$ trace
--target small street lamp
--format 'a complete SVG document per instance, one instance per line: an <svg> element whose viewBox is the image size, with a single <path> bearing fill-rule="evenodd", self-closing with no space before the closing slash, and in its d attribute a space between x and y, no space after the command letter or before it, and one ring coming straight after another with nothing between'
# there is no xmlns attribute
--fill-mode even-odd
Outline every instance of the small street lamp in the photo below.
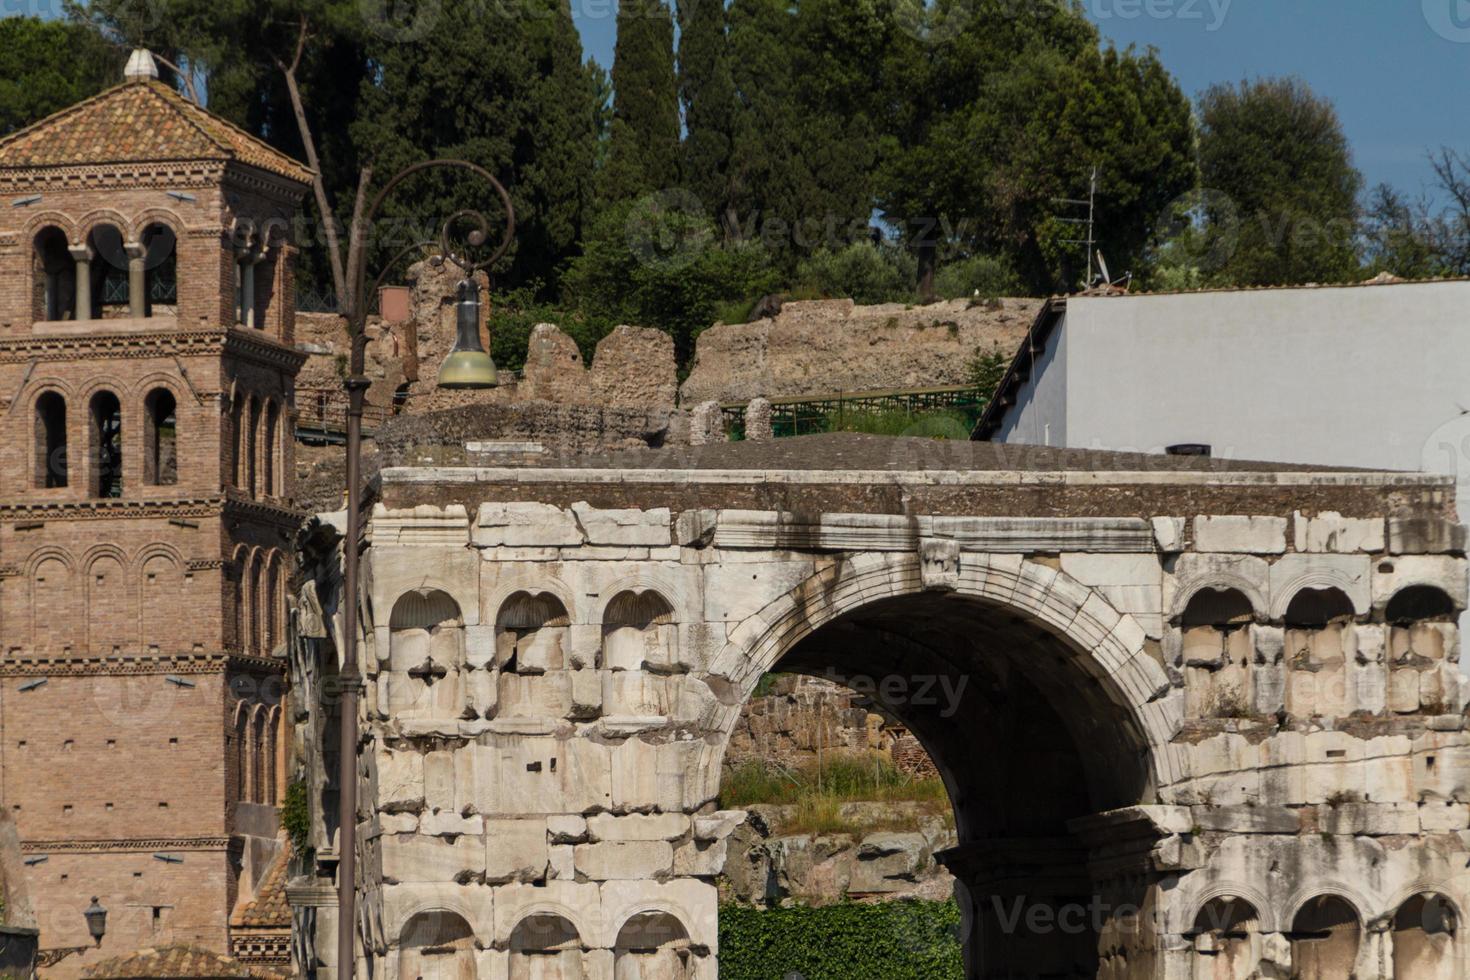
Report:
<svg viewBox="0 0 1470 980"><path fill-rule="evenodd" d="M98 898L94 896L91 900L91 904L83 913L86 920L89 932L95 943L99 948L106 931L107 909L100 904Z"/></svg>
<svg viewBox="0 0 1470 980"><path fill-rule="evenodd" d="M387 196L405 179L425 170L454 169L467 171L487 182L497 195L505 212L504 238L489 256L473 262L466 249L455 249L450 239L458 224L467 220L474 226L465 239L470 248L480 249L490 237L491 227L483 212L463 210L451 215L440 228L440 260L455 264L465 276L458 286L456 344L440 369L438 386L453 389L490 389L498 383L494 362L479 340L480 292L474 275L498 261L510 249L516 228L512 202L504 186L485 168L461 159L435 159L408 166L389 179L354 223L345 279L349 293L346 311L351 344L348 376L343 380L348 397L346 428L347 512L343 551L343 636L346 644L340 676L341 706L339 740L338 954L337 975L342 980L355 977L357 784L358 700L362 679L358 671L357 641L360 514L362 499L361 462L361 428L365 394L371 381L365 376L367 297L376 294L384 278L399 260L431 243L421 243L404 248L385 265L370 293L366 288L366 245L363 238Z"/></svg>

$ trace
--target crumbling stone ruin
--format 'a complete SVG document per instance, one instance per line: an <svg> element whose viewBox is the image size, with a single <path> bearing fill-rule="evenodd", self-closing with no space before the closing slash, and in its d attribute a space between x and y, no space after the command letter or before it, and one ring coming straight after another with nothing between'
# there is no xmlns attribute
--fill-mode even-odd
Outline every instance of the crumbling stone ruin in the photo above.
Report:
<svg viewBox="0 0 1470 980"><path fill-rule="evenodd" d="M715 977L718 879L746 813L720 810L720 771L743 705L769 671L871 676L887 711L925 743L954 804L955 843L931 855L950 873L965 919L967 976L1455 978L1470 972L1459 911L1470 901L1470 766L1455 620L1465 597L1465 531L1455 521L1448 478L857 436L826 436L569 459L511 470L454 466L386 467L366 530L359 667L367 677L360 751L360 920L352 925L375 977L424 976L424 962L489 977ZM315 861L290 887L299 968L328 971L335 955L335 720L308 710L340 669L339 514L307 534L292 644L295 741L312 807ZM870 857L903 863L878 841Z"/></svg>
<svg viewBox="0 0 1470 980"><path fill-rule="evenodd" d="M698 335L694 363L681 389L681 403L687 406L708 400L742 404L756 397L775 398L830 395L834 393L919 388L970 384L968 365L977 351L998 351L1008 358L1020 344L1042 303L1038 300L1010 298L977 304L962 300L910 307L899 303L858 307L850 300L787 302L775 316L744 324L716 324Z"/></svg>

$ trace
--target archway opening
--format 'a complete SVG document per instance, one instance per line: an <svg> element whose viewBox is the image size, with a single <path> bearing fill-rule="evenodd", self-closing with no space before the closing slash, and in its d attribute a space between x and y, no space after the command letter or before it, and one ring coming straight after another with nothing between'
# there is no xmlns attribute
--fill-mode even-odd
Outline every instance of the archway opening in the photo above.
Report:
<svg viewBox="0 0 1470 980"><path fill-rule="evenodd" d="M76 318L76 268L65 232L53 226L47 226L38 232L33 241L33 315L37 320L52 321L72 320Z"/></svg>
<svg viewBox="0 0 1470 980"><path fill-rule="evenodd" d="M1293 975L1300 980L1340 980L1354 975L1360 942L1361 927L1358 915L1350 903L1338 896L1326 895L1311 899L1299 910L1294 918L1290 935Z"/></svg>
<svg viewBox="0 0 1470 980"><path fill-rule="evenodd" d="M67 457L67 414L65 397L57 391L47 391L38 397L35 404L34 455L33 485L38 488L65 488L68 484Z"/></svg>
<svg viewBox="0 0 1470 980"><path fill-rule="evenodd" d="M582 980L587 973L584 969L582 941L576 927L566 919L554 914L543 913L530 915L517 924L510 937L510 957L509 980Z"/></svg>
<svg viewBox="0 0 1470 980"><path fill-rule="evenodd" d="M662 912L646 912L634 916L622 926L616 939L614 980L691 980L695 975L696 964L687 931L676 916Z"/></svg>
<svg viewBox="0 0 1470 980"><path fill-rule="evenodd" d="M455 912L436 910L418 913L406 923L400 936L398 976L404 980L472 980L477 976L474 954L474 934L467 921Z"/></svg>
<svg viewBox="0 0 1470 980"><path fill-rule="evenodd" d="M1413 896L1401 905L1394 918L1392 937L1394 977L1413 977L1417 980L1450 980L1464 975L1461 969L1461 952L1458 945L1458 914L1452 903L1441 894L1427 893Z"/></svg>
<svg viewBox="0 0 1470 980"><path fill-rule="evenodd" d="M178 481L177 456L177 402L172 392L165 388L159 388L150 392L145 399L145 482L154 485L175 485Z"/></svg>
<svg viewBox="0 0 1470 980"><path fill-rule="evenodd" d="M1152 954L1139 910L1149 907L1148 882L1109 876L1088 859L1099 846L1118 846L1126 836L1095 817L1104 812L1152 800L1152 767L1146 740L1126 700L1094 657L1016 607L956 593L932 591L879 599L824 623L780 653L767 669L821 677L870 697L875 713L892 719L926 749L953 808L953 843L934 855L954 877L954 899L959 906L966 976L1098 976L1112 957L1137 965ZM900 842L890 836L859 842L863 880L908 875L892 852Z"/></svg>
<svg viewBox="0 0 1470 980"><path fill-rule="evenodd" d="M98 498L121 497L123 488L123 453L121 404L117 395L109 391L101 391L93 395L90 404L90 430L91 496Z"/></svg>

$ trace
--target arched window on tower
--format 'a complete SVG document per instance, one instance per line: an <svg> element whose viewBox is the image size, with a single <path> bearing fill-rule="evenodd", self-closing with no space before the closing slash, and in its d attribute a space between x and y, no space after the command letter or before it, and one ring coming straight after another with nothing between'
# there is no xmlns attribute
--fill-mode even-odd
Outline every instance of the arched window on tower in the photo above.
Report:
<svg viewBox="0 0 1470 980"><path fill-rule="evenodd" d="M249 403L248 418L245 431L245 459L244 463L246 477L244 487L253 499L259 496L258 467L259 434L261 419L261 403L257 397L251 396Z"/></svg>
<svg viewBox="0 0 1470 980"><path fill-rule="evenodd" d="M134 314L129 280L130 262L122 233L115 225L103 224L94 228L88 236L88 243L92 257L89 266L90 307L93 319L109 319L126 318Z"/></svg>
<svg viewBox="0 0 1470 980"><path fill-rule="evenodd" d="M39 321L62 321L76 319L76 266L71 255L66 234L56 227L49 226L39 231L33 241L33 318Z"/></svg>
<svg viewBox="0 0 1470 980"><path fill-rule="evenodd" d="M232 399L230 422L230 451L228 481L229 486L239 489L243 489L242 450L244 443L243 435L244 415L244 397L237 395Z"/></svg>
<svg viewBox="0 0 1470 980"><path fill-rule="evenodd" d="M271 497L281 496L277 482L278 478L277 451L279 436L279 409L277 403L272 400L266 404L263 443L261 450L263 472L262 487L263 495Z"/></svg>
<svg viewBox="0 0 1470 980"><path fill-rule="evenodd" d="M152 316L175 312L177 308L177 241L174 231L166 225L154 222L144 229L141 236L143 270L143 315Z"/></svg>
<svg viewBox="0 0 1470 980"><path fill-rule="evenodd" d="M168 389L160 388L152 391L145 397L145 482L152 485L173 485L177 483L177 408L175 396Z"/></svg>
<svg viewBox="0 0 1470 980"><path fill-rule="evenodd" d="M1299 980L1340 980L1354 975L1361 934L1359 918L1351 905L1340 897L1328 895L1312 899L1298 911L1293 921L1290 935L1293 976Z"/></svg>
<svg viewBox="0 0 1470 980"><path fill-rule="evenodd" d="M121 403L114 393L105 390L95 393L90 402L90 495L99 498L113 498L122 496L123 483L122 418Z"/></svg>
<svg viewBox="0 0 1470 980"><path fill-rule="evenodd" d="M38 398L35 405L34 460L34 486L38 488L61 488L68 486L67 451L67 423L65 398L57 391L47 391Z"/></svg>

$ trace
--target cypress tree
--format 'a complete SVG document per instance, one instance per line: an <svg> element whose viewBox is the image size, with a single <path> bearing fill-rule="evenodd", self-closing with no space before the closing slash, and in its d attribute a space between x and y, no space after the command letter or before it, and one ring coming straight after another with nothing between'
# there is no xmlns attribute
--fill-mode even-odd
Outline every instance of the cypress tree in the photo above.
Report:
<svg viewBox="0 0 1470 980"><path fill-rule="evenodd" d="M436 157L461 158L486 168L509 189L516 210L518 238L500 280L508 286L546 277L575 252L585 210L594 152L590 79L581 63L580 39L571 24L568 0L527 0L538 4L537 16L485 16L478 0L448 0L428 36L409 43L379 39L369 49L378 74L365 84L351 138L362 156L374 158L377 184L406 164ZM480 208L498 224L499 200L484 182L465 172L443 171L421 175L400 186L385 206L385 216L374 230L382 260L412 240L438 236L438 222L464 208Z"/></svg>
<svg viewBox="0 0 1470 980"><path fill-rule="evenodd" d="M665 0L627 0L619 5L614 62L611 73L614 92L614 110L607 164L602 175L601 196L605 202L615 202L674 187L679 182L680 120L674 65L673 17Z"/></svg>
<svg viewBox="0 0 1470 980"><path fill-rule="evenodd" d="M730 221L731 192L729 168L734 136L735 90L731 69L724 0L679 0L680 36L678 54L679 88L686 130L683 159L685 185L704 202L710 214L722 223Z"/></svg>

